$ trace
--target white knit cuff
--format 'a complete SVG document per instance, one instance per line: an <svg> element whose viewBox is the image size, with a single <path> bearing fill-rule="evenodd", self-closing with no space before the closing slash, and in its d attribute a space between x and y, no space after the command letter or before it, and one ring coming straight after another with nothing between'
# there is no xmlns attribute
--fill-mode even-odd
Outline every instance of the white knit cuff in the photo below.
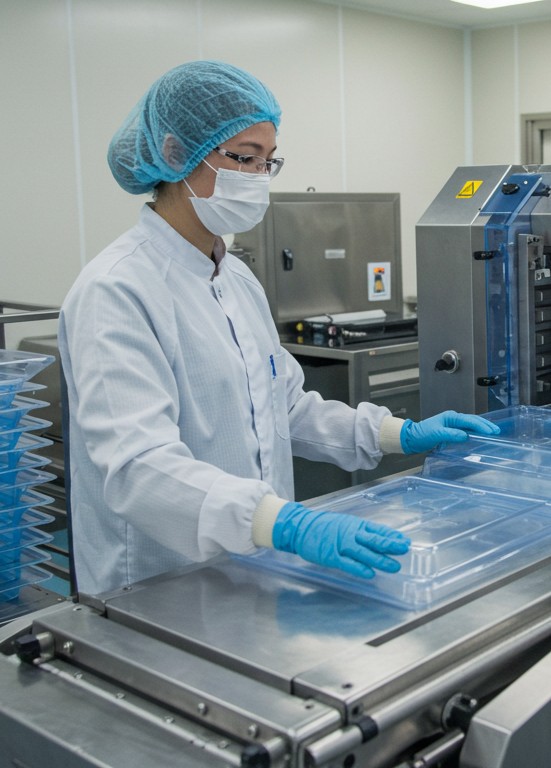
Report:
<svg viewBox="0 0 551 768"><path fill-rule="evenodd" d="M274 525L277 517L282 507L289 502L272 494L267 494L262 498L253 514L252 523L252 535L253 543L258 547L268 547L273 548L272 534Z"/></svg>
<svg viewBox="0 0 551 768"><path fill-rule="evenodd" d="M400 433L405 420L391 416L386 416L382 421L379 434L379 440L380 450L385 454L395 453L404 454L400 439Z"/></svg>

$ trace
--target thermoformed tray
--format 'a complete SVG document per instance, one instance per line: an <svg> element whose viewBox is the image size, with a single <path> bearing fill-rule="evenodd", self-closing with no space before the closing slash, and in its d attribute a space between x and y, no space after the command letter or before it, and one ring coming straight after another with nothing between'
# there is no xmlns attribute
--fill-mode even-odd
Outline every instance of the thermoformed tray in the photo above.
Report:
<svg viewBox="0 0 551 768"><path fill-rule="evenodd" d="M17 463L12 467L5 466L0 463L0 489L6 484L10 485L16 483L19 476L24 470L35 469L48 465L52 462L48 457L30 453L24 453L19 456Z"/></svg>
<svg viewBox="0 0 551 768"><path fill-rule="evenodd" d="M0 408L4 408L9 406L18 392L24 384L25 380L23 377L5 373L4 374L0 368Z"/></svg>
<svg viewBox="0 0 551 768"><path fill-rule="evenodd" d="M13 536L13 532L0 533L0 563L15 561L20 551L25 548L41 546L50 542L54 539L53 535L41 530L30 527L19 529L18 536Z"/></svg>
<svg viewBox="0 0 551 768"><path fill-rule="evenodd" d="M41 419L28 415L21 418L17 426L10 428L0 430L0 451L5 450L10 450L16 447L21 436L25 433L31 431L41 432L51 426L52 422L47 420Z"/></svg>
<svg viewBox="0 0 551 768"><path fill-rule="evenodd" d="M6 578L2 578L2 573L0 573L0 602L8 601L17 599L21 588L42 582L50 578L52 574L39 567L33 566L29 566L15 569L13 572L8 571L3 573Z"/></svg>
<svg viewBox="0 0 551 768"><path fill-rule="evenodd" d="M494 489L551 500L551 408L524 405L500 409L484 415L488 419L499 425L501 431L496 437L472 435L466 443L444 445L430 454L425 461L422 473L424 477L489 489Z"/></svg>
<svg viewBox="0 0 551 768"><path fill-rule="evenodd" d="M55 357L50 355L28 352L21 350L14 350L0 349L0 372L7 375L16 376L24 380L28 380L54 362Z"/></svg>
<svg viewBox="0 0 551 768"><path fill-rule="evenodd" d="M0 407L0 430L16 428L22 418L33 409L49 406L48 402L18 395L17 394L8 407Z"/></svg>
<svg viewBox="0 0 551 768"><path fill-rule="evenodd" d="M16 576L18 569L28 566L41 564L51 559L50 554L44 550L36 547L25 547L18 550L11 550L5 555L0 552L0 584L3 575L8 574L12 579ZM8 580L6 576L5 580Z"/></svg>
<svg viewBox="0 0 551 768"><path fill-rule="evenodd" d="M513 492L517 494L551 500L551 450L546 447L494 440L473 436L467 442L446 447L431 454L425 460L422 473L423 477L430 478L482 488Z"/></svg>
<svg viewBox="0 0 551 768"><path fill-rule="evenodd" d="M0 510L11 507L18 503L24 493L34 486L50 482L56 479L56 474L35 469L22 469L18 471L10 472L5 475L0 475ZM12 475L10 482L4 482L4 477Z"/></svg>
<svg viewBox="0 0 551 768"><path fill-rule="evenodd" d="M53 440L42 436L35 435L30 432L24 432L20 437L15 448L7 449L0 449L0 468L7 468L12 469L17 466L23 454L33 451L39 450L53 444Z"/></svg>
<svg viewBox="0 0 551 768"><path fill-rule="evenodd" d="M374 579L358 579L338 570L325 568L307 562L296 556L266 549L246 559L253 563L347 591L357 592L410 610L425 608L436 602L483 585L505 573L541 559L551 551L551 506L539 500L470 488L413 476L406 476L363 491L350 494L315 508L350 514L388 525L402 532L411 539L410 552L398 558L402 567L398 573L388 574L378 571Z"/></svg>
<svg viewBox="0 0 551 768"><path fill-rule="evenodd" d="M10 531L16 531L22 528L43 525L54 520L54 516L36 509L33 507L53 503L55 498L33 491L29 491L21 496L20 503L10 508L0 509L0 534L4 534Z"/></svg>
<svg viewBox="0 0 551 768"><path fill-rule="evenodd" d="M501 409L485 414L484 417L500 427L500 433L486 439L531 445L551 449L551 408L520 405Z"/></svg>

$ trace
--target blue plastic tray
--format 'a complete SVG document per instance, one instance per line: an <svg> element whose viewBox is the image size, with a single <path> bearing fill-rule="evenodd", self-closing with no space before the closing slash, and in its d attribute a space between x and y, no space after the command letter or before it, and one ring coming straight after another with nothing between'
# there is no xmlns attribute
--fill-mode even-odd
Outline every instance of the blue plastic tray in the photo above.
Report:
<svg viewBox="0 0 551 768"><path fill-rule="evenodd" d="M23 434L30 431L41 432L47 429L53 422L27 415L21 418L17 426L0 430L0 451L7 451L15 448Z"/></svg>
<svg viewBox="0 0 551 768"><path fill-rule="evenodd" d="M35 435L30 432L24 432L20 437L15 448L7 449L0 449L0 468L12 468L16 467L22 456L27 452L40 450L53 444L53 440L43 436Z"/></svg>
<svg viewBox="0 0 551 768"><path fill-rule="evenodd" d="M25 547L23 548L10 550L9 554L4 555L0 551L0 582L1 584L2 575L8 573L13 577L17 570L27 566L36 565L51 560L50 554L44 550L36 547Z"/></svg>
<svg viewBox="0 0 551 768"><path fill-rule="evenodd" d="M25 379L21 376L17 376L13 374L5 373L0 370L0 408L8 407L12 402L14 398L24 385Z"/></svg>
<svg viewBox="0 0 551 768"><path fill-rule="evenodd" d="M44 401L26 397L20 395L16 395L9 406L4 407L0 407L0 430L11 429L17 427L21 419L25 416L32 410L39 408L47 407L49 403Z"/></svg>
<svg viewBox="0 0 551 768"><path fill-rule="evenodd" d="M46 466L51 463L51 459L45 456L29 453L24 453L19 456L16 464L12 467L4 466L0 463L0 490L3 485L13 485L17 483L17 479L24 470L35 469Z"/></svg>
<svg viewBox="0 0 551 768"><path fill-rule="evenodd" d="M51 482L57 478L53 473L35 469L23 469L14 473L9 482L3 482L4 476L0 475L0 511L18 504L23 494L30 489L35 486ZM7 477L11 474L7 472Z"/></svg>
<svg viewBox="0 0 551 768"><path fill-rule="evenodd" d="M0 534L4 534L9 531L16 530L26 527L43 525L54 520L54 516L34 508L39 506L54 503L54 498L34 491L29 491L21 497L19 504L9 508L0 509Z"/></svg>
<svg viewBox="0 0 551 768"><path fill-rule="evenodd" d="M15 538L12 532L0 533L0 562L4 563L16 558L18 552L25 548L40 546L49 543L54 539L53 535L37 528L28 527L19 529L19 535Z"/></svg>
<svg viewBox="0 0 551 768"><path fill-rule="evenodd" d="M551 506L539 500L481 490L413 476L408 476L375 486L371 489L342 496L318 508L354 515L391 526L408 536L412 543L408 554L398 558L402 569L393 575L380 572L372 579L363 579L347 576L344 572L311 564L295 556L266 549L245 560L340 590L355 592L411 610L421 609L485 584L501 576L544 557L551 551Z"/></svg>
<svg viewBox="0 0 551 768"><path fill-rule="evenodd" d="M16 569L11 574L9 571L4 574L6 578L2 579L2 574L0 574L0 602L15 600L19 597L20 590L24 587L43 582L50 578L52 574L42 568L34 566L29 566Z"/></svg>
<svg viewBox="0 0 551 768"><path fill-rule="evenodd" d="M426 458L422 472L424 477L498 491L509 491L517 494L551 500L551 451L544 446L485 439L473 436L468 442L454 446L450 445L433 453Z"/></svg>
<svg viewBox="0 0 551 768"><path fill-rule="evenodd" d="M0 372L3 374L21 378L28 381L34 376L55 361L55 356L16 350L0 349Z"/></svg>

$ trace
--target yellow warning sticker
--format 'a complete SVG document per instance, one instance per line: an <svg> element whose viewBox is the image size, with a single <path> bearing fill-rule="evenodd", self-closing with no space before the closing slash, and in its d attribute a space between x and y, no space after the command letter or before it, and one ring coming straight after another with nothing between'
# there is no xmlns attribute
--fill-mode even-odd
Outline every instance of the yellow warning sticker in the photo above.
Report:
<svg viewBox="0 0 551 768"><path fill-rule="evenodd" d="M480 180L470 180L465 183L460 191L456 196L457 199L461 199L472 198L484 181Z"/></svg>

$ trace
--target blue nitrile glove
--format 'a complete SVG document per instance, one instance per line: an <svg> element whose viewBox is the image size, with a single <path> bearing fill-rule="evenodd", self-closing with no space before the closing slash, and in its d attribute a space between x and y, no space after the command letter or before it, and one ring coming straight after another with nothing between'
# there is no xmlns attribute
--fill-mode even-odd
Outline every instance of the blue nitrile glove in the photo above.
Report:
<svg viewBox="0 0 551 768"><path fill-rule="evenodd" d="M376 524L351 515L324 511L313 511L296 502L288 502L281 509L276 519L272 533L272 540L275 549L296 554L306 560L320 565L339 569L355 576L371 578L376 575L374 569L390 572L397 572L400 568L400 563L387 555L398 555L405 554L409 548L410 541L400 533L384 525Z"/></svg>
<svg viewBox="0 0 551 768"><path fill-rule="evenodd" d="M457 443L466 441L469 437L468 433L472 432L476 434L489 436L499 434L500 428L495 424L479 416L459 413L449 410L417 423L408 419L404 422L400 434L400 440L403 451L407 454L421 453L430 450L439 444L448 442Z"/></svg>

